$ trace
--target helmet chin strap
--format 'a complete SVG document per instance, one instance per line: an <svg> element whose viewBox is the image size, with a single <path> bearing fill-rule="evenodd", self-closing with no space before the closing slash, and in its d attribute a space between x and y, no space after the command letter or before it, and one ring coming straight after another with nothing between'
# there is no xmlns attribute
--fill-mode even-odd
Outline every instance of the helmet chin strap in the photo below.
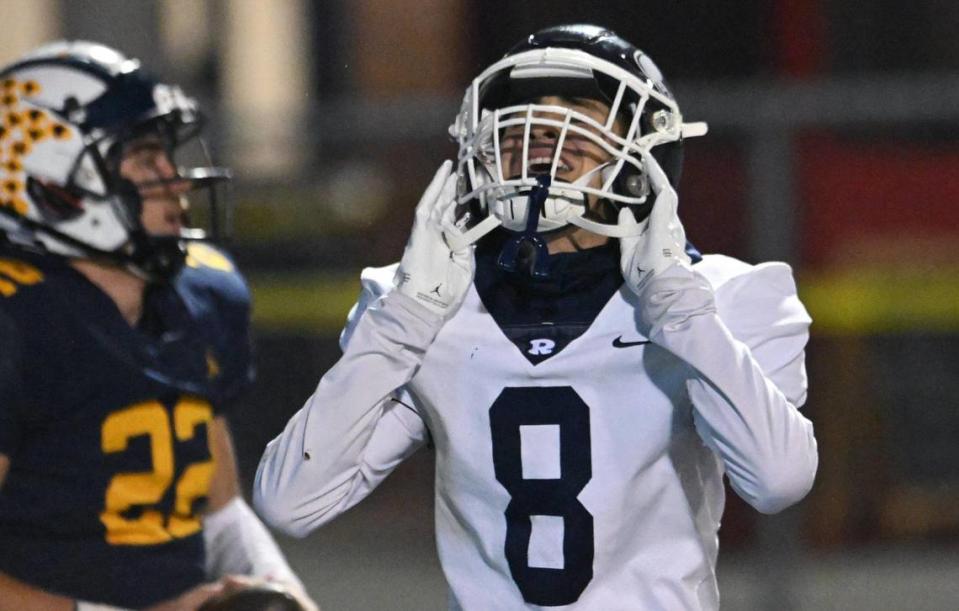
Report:
<svg viewBox="0 0 959 611"><path fill-rule="evenodd" d="M541 175L536 177L537 183L527 195L527 214L524 232L512 241L522 241L529 244L528 236L538 236L536 230L545 205L549 197L549 188L552 183L550 175ZM586 207L584 202L580 209L573 209L564 219L567 224L576 226L600 235L617 238L639 235L646 228L643 223L631 228L625 228L615 225L594 221L585 217ZM444 234L447 241L453 250L459 250L473 243L503 224L502 220L493 214L489 214L479 223L461 234ZM585 186L595 173L602 171L609 166L609 161L594 168L569 184L575 187ZM561 184L552 190L568 197L583 197L581 193L570 190L564 190ZM544 256L541 266L544 270L548 265ZM512 259L511 267L511 271L515 270L516 261ZM532 196L540 194L535 202ZM506 266L501 262L501 266L506 270ZM504 260L501 253L500 262Z"/></svg>
<svg viewBox="0 0 959 611"><path fill-rule="evenodd" d="M551 177L547 175L540 175L536 177L537 184L530 191L527 209L526 227L523 233L506 241L501 251L497 263L500 268L510 272L516 272L522 264L532 277L542 279L549 277L549 254L546 242L537 231L539 217L549 192Z"/></svg>
<svg viewBox="0 0 959 611"><path fill-rule="evenodd" d="M599 235L614 238L633 237L641 235L646 230L646 223L642 222L630 227L626 227L599 222L580 216L571 216L568 220L569 224L573 225Z"/></svg>

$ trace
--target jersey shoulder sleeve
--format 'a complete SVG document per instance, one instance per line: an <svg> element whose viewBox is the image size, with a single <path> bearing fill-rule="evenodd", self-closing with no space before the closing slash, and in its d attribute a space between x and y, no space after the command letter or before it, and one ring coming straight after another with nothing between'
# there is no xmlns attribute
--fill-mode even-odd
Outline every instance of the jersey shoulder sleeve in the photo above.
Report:
<svg viewBox="0 0 959 611"><path fill-rule="evenodd" d="M19 309L30 310L44 303L45 309L58 304L52 297L57 293L68 294L69 289L64 282L64 278L72 274L63 258L39 255L12 249L0 248L0 298L8 307L8 313L14 316Z"/></svg>
<svg viewBox="0 0 959 611"><path fill-rule="evenodd" d="M384 267L372 267L362 270L360 279L361 285L361 290L356 302L349 312L346 323L340 335L339 342L341 350L345 349L357 325L363 314L372 303L389 292L394 286L393 279L399 264L395 263Z"/></svg>
<svg viewBox="0 0 959 611"><path fill-rule="evenodd" d="M209 341L215 348L214 360L219 371L218 394L222 402L227 402L253 381L255 374L250 326L251 300L249 288L229 255L212 245L203 243L193 243L188 246L188 254L185 267L175 281L176 289L186 303L199 328L205 333L210 335Z"/></svg>
<svg viewBox="0 0 959 611"><path fill-rule="evenodd" d="M707 255L694 268L710 282L715 292L717 312L734 337L746 344L765 372L794 404L801 405L805 400L807 384L804 363L804 350L808 341L811 318L799 298L791 267L783 262L770 262L753 265L723 255Z"/></svg>
<svg viewBox="0 0 959 611"><path fill-rule="evenodd" d="M219 307L248 311L250 307L250 292L245 280L238 270L231 257L224 251L210 244L202 243L192 243L188 246L186 263L182 272L177 280L177 284L186 292L199 293L216 300Z"/></svg>

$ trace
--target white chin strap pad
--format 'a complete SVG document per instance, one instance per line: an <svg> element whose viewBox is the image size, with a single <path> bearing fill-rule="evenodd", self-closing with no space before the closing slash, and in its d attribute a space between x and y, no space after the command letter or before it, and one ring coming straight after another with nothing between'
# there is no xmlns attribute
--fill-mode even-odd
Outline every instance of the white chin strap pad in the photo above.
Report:
<svg viewBox="0 0 959 611"><path fill-rule="evenodd" d="M563 188L563 182L555 182L549 189L549 194L544 203L537 225L537 232L546 232L561 228L570 223L572 217L581 217L586 212L586 198L583 192L574 188ZM514 194L492 202L492 214L500 218L504 227L512 231L524 231L526 227L529 195ZM603 164L586 173L569 185L573 187L582 187L588 184L594 174L603 170L608 164Z"/></svg>
<svg viewBox="0 0 959 611"><path fill-rule="evenodd" d="M572 216L583 214L585 207L582 194L574 191L551 188L549 195L543 204L542 212L538 220L537 227L537 232L545 232L560 228L568 224L568 219ZM493 202L492 211L493 215L500 219L504 227L512 231L525 231L527 221L529 196L518 194Z"/></svg>
<svg viewBox="0 0 959 611"><path fill-rule="evenodd" d="M557 228L565 224L569 224L577 226L597 234L615 238L639 236L645 229L645 223L641 223L628 227L597 222L583 217L585 210L584 206L575 206L574 213L567 216L566 223L556 224ZM466 232L456 235L448 233L444 234L447 244L454 250L459 250L476 242L499 226L505 225L498 216L491 214ZM544 222L542 218L538 226L538 230L543 231ZM521 224L519 229L512 229L516 231L522 231L526 226ZM547 198L547 204L554 198Z"/></svg>
<svg viewBox="0 0 959 611"><path fill-rule="evenodd" d="M549 188L549 194L543 205L543 210L537 224L537 232L546 232L561 228L566 225L574 225L600 235L616 238L638 236L645 227L645 222L629 228L590 220L583 217L586 211L585 196L583 192L573 189L564 189L560 184ZM454 251L474 243L497 227L502 226L511 231L520 232L525 231L529 199L529 194L514 194L496 199L490 198L490 213L479 223L460 235L444 234L447 243ZM611 173L616 170L608 164L602 164L578 179L571 185L576 186L586 185L594 173L600 172L604 183L609 180Z"/></svg>
<svg viewBox="0 0 959 611"><path fill-rule="evenodd" d="M598 222L579 216L569 218L569 224L571 224L597 234L613 238L634 237L641 235L645 231L646 223L642 222L629 227Z"/></svg>

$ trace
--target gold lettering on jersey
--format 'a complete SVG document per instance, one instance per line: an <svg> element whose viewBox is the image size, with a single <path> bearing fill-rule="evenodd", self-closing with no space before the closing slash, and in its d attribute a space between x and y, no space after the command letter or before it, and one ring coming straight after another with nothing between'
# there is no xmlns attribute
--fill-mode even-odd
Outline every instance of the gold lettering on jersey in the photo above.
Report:
<svg viewBox="0 0 959 611"><path fill-rule="evenodd" d="M106 528L106 541L113 545L154 545L189 536L199 531L202 525L193 512L194 501L208 494L215 465L212 459L187 465L174 485L174 439L181 442L193 439L201 425L207 427L212 420L212 409L208 401L195 397L184 397L174 406L171 431L169 411L158 400L139 403L110 414L102 424L101 445L103 452L108 454L125 452L132 437L149 435L151 456L151 472L119 473L112 477L105 494L105 506L99 517ZM174 509L167 516L156 507L164 497L171 485L175 486ZM133 508L141 508L137 518L128 515Z"/></svg>
<svg viewBox="0 0 959 611"><path fill-rule="evenodd" d="M18 287L13 283L8 281L0 277L0 294L4 297L9 297L16 293Z"/></svg>
<svg viewBox="0 0 959 611"><path fill-rule="evenodd" d="M195 500L207 496L214 471L214 462L211 455L211 460L189 465L176 483L175 507L168 523L168 530L172 536L180 538L191 535L199 531L201 527L200 519L192 513ZM174 415L174 426L176 437L179 441L186 441L193 438L199 425L208 425L212 420L212 410L210 404L197 398L185 398L177 405Z"/></svg>
<svg viewBox="0 0 959 611"><path fill-rule="evenodd" d="M202 266L225 272L232 272L234 268L231 262L223 255L208 245L199 243L190 243L187 247L187 257L186 262L190 267L197 268Z"/></svg>
<svg viewBox="0 0 959 611"><path fill-rule="evenodd" d="M145 434L149 435L152 461L152 471L144 473L119 473L112 478L106 492L105 508L100 517L106 529L106 541L113 545L146 545L162 543L173 539L164 527L164 516L156 509L146 508L138 518L125 518L122 514L135 506L149 506L159 503L173 479L174 465L169 420L165 408L159 402L153 401L135 405L111 414L105 420L102 426L102 449L104 453L113 453L126 451L130 438Z"/></svg>
<svg viewBox="0 0 959 611"><path fill-rule="evenodd" d="M0 258L0 296L9 297L16 293L18 289L18 285L23 286L35 285L43 281L44 276L40 270L33 266L17 260L4 258Z"/></svg>

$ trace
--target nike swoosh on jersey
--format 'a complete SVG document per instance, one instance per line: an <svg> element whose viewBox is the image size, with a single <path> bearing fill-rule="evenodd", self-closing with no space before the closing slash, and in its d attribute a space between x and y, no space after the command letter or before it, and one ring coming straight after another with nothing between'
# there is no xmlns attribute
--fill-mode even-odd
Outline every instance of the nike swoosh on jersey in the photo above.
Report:
<svg viewBox="0 0 959 611"><path fill-rule="evenodd" d="M647 344L652 342L649 340L645 340L630 342L622 342L622 336L613 339L612 346L616 348L624 348L641 345Z"/></svg>

